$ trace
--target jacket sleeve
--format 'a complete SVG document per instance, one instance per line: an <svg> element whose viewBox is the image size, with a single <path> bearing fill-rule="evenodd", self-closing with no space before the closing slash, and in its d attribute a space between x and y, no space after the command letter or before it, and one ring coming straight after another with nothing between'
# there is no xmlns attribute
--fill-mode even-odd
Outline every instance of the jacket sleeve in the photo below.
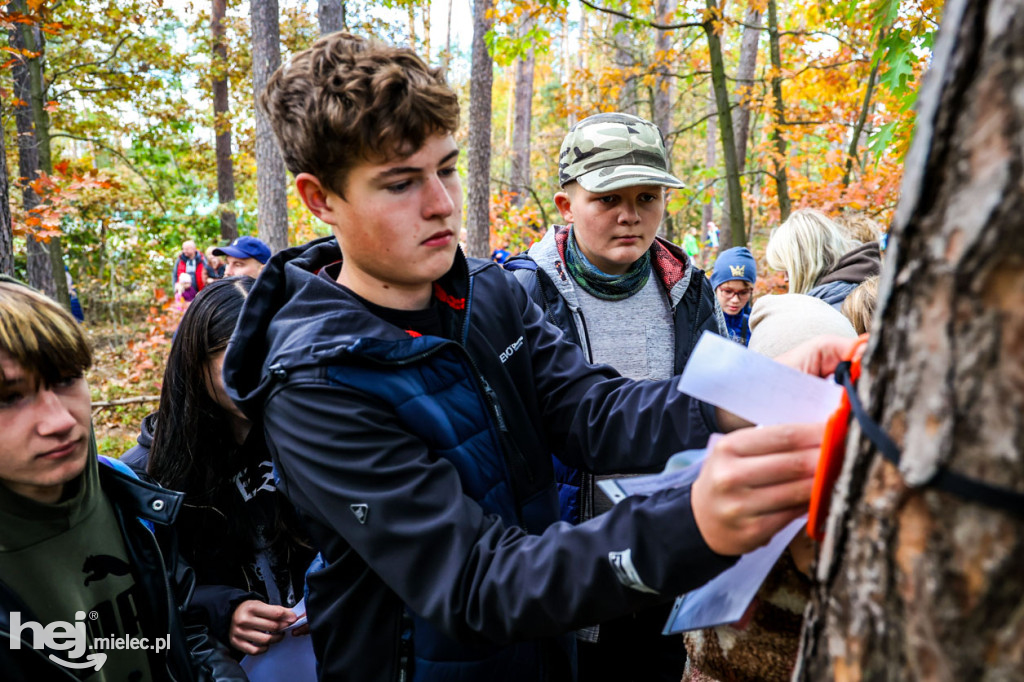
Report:
<svg viewBox="0 0 1024 682"><path fill-rule="evenodd" d="M662 381L635 381L620 377L611 366L588 364L581 350L545 319L543 311L527 297L521 288L515 288L529 348L532 376L547 441L553 452L567 464L599 474L660 469L669 456L682 450L704 447L711 434L718 429L712 408L677 390L678 376Z"/></svg>
<svg viewBox="0 0 1024 682"><path fill-rule="evenodd" d="M193 603L195 591L195 575L193 569L174 551L166 552L167 547L173 548L176 543L172 540L170 545L164 540L165 553L173 557L173 565L168 567L168 578L173 595L178 606L178 611L185 637L187 662L197 682L243 682L249 678L231 655L227 647L215 638L208 629L203 611Z"/></svg>
<svg viewBox="0 0 1024 682"><path fill-rule="evenodd" d="M232 615L239 604L247 600L253 600L266 601L261 595L225 585L200 585L196 586L192 600L192 606L203 612L211 634L225 645L230 645L229 636Z"/></svg>
<svg viewBox="0 0 1024 682"><path fill-rule="evenodd" d="M294 382L275 393L265 405L264 424L285 493L299 509L330 534L339 536L408 607L455 638L499 643L560 633L666 600L705 582L733 562L714 554L704 542L693 521L688 490L679 489L621 503L609 513L576 527L558 521L540 535L529 535L488 515L464 491L454 465L427 448L387 405L354 389L314 382Z"/></svg>

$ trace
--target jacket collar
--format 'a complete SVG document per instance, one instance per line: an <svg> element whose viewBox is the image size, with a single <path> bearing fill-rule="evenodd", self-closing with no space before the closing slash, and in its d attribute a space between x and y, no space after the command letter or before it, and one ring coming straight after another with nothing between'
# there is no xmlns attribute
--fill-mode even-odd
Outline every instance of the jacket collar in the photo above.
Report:
<svg viewBox="0 0 1024 682"><path fill-rule="evenodd" d="M184 493L168 490L154 484L138 479L132 478L107 466L100 466L100 479L101 487L108 496L112 503L124 511L125 516L132 516L165 526L171 525L177 516L185 496Z"/></svg>
<svg viewBox="0 0 1024 682"><path fill-rule="evenodd" d="M657 236L650 249L653 272L670 298L670 306L674 309L682 299L693 275L696 270L686 255L679 247ZM573 306L578 306L575 286L565 267L565 251L571 226L553 225L540 242L530 247L528 254L547 274L554 283L562 297Z"/></svg>

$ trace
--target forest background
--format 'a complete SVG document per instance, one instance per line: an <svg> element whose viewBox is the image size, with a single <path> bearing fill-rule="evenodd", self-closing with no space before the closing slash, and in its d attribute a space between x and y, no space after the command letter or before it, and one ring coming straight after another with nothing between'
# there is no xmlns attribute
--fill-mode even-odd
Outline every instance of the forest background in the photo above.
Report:
<svg viewBox="0 0 1024 682"><path fill-rule="evenodd" d="M864 211L886 226L898 199L903 162L914 123L913 105L943 7L933 0L689 2L677 0L475 0L382 0L377 3L315 1L8 0L0 16L8 40L0 39L0 118L3 141L0 175L0 268L63 299L65 265L73 277L100 360L92 381L101 451L117 455L132 441L142 414L153 409L176 312L165 305L172 263L186 238L205 245L225 243L236 235L257 234L277 250L330 232L302 209L254 103L254 94L281 60L310 45L322 33L343 28L409 46L445 67L464 107L458 137L467 200L465 212L469 255L486 256L495 248L522 251L556 219L557 157L561 141L572 122L601 111L627 111L657 122L671 151L672 169L688 186L671 192L663 234L673 241L713 220L721 226L721 247L748 243L759 256L770 229L796 207L813 206L828 212ZM763 272L761 291L781 287L781 276Z"/></svg>

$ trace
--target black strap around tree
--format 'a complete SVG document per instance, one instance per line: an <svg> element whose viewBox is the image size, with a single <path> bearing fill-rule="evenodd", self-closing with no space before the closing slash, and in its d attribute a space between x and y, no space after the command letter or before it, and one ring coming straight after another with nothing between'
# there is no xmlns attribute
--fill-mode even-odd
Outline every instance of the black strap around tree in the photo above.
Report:
<svg viewBox="0 0 1024 682"><path fill-rule="evenodd" d="M1004 487L991 485L959 474L941 466L934 476L923 485L951 493L963 499L979 503L1003 511L1024 517L1024 494ZM898 447L889 436L867 413L858 396L850 374L851 362L843 362L835 370L835 381L844 387L852 410L858 421L863 432L887 460L899 469L901 454Z"/></svg>

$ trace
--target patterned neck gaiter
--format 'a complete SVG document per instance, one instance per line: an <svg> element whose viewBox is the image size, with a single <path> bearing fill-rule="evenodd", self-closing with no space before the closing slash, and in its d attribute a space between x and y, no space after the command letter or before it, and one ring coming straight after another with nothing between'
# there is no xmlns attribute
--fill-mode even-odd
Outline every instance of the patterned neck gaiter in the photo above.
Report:
<svg viewBox="0 0 1024 682"><path fill-rule="evenodd" d="M572 230L570 228L565 256L567 270L577 284L594 297L604 300L620 300L625 299L639 292L646 284L651 272L650 251L645 252L643 256L631 265L626 273L619 275L612 275L604 273L591 263L581 251Z"/></svg>

